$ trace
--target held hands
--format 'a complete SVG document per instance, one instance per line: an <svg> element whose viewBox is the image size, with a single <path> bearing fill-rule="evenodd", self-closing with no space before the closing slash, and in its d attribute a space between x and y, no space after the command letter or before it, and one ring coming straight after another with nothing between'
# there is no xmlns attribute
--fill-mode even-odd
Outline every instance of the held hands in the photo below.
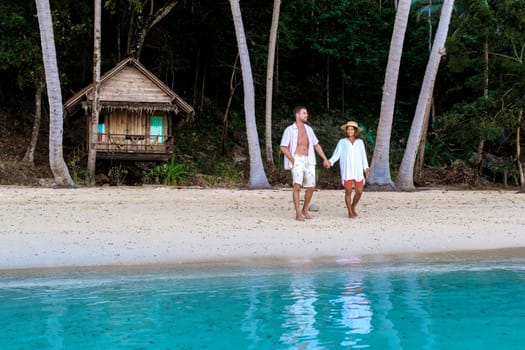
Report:
<svg viewBox="0 0 525 350"><path fill-rule="evenodd" d="M329 160L327 160L327 159L323 161L323 163L324 167L328 169L329 168L332 166Z"/></svg>

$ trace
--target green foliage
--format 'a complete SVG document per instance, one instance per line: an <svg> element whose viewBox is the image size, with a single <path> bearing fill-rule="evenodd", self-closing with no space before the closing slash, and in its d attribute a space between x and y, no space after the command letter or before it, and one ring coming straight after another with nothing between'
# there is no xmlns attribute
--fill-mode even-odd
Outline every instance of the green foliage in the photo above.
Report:
<svg viewBox="0 0 525 350"><path fill-rule="evenodd" d="M525 33L519 28L525 28L525 1L505 0L490 2L483 0L461 1L459 9L452 23L453 31L447 42L447 53L446 60L448 71L446 84L449 88L445 93L450 106L442 106L445 110L434 126L428 153L435 154L425 158L432 164L449 162L455 157L470 161L481 141L485 142L485 152L495 153L501 164L495 165L489 161L485 162L485 169L494 174L508 171L505 159L509 159L509 150L513 148L512 140L507 131L516 127L518 113L525 107L525 66L523 62L522 51L525 46ZM488 97L483 96L488 87ZM488 61L483 55L488 52Z"/></svg>
<svg viewBox="0 0 525 350"><path fill-rule="evenodd" d="M379 98L380 88L383 82L388 53L391 26L394 16L392 9L386 8L381 11L368 0L347 1L343 0L315 1L313 24L313 30L306 38L306 42L310 44L313 52L317 54L321 60L329 60L334 76L343 75L343 87L355 92L357 96L361 95L367 98Z"/></svg>
<svg viewBox="0 0 525 350"><path fill-rule="evenodd" d="M246 133L246 127L244 113L240 113L236 111L230 111L229 116L229 125L230 129L232 129L237 132Z"/></svg>
<svg viewBox="0 0 525 350"><path fill-rule="evenodd" d="M501 117L502 115L497 113L497 103L492 99L482 97L471 103L456 104L452 110L444 114L437 122L434 126L434 133L440 135L440 141L447 144L452 153L463 159L468 159L476 149L481 140L491 141L495 140L503 134L504 125L504 121Z"/></svg>
<svg viewBox="0 0 525 350"><path fill-rule="evenodd" d="M446 166L450 165L455 159L454 155L450 152L447 146L441 139L435 137L425 144L425 163L433 167Z"/></svg>
<svg viewBox="0 0 525 350"><path fill-rule="evenodd" d="M109 169L108 176L111 185L118 186L120 186L124 184L128 173L128 170L120 164L119 164L115 166L114 166Z"/></svg>
<svg viewBox="0 0 525 350"><path fill-rule="evenodd" d="M238 185L244 183L244 175L242 171L236 169L233 163L220 161L220 162L216 163L211 172L211 174L201 174L200 176L207 186L223 186Z"/></svg>
<svg viewBox="0 0 525 350"><path fill-rule="evenodd" d="M370 147L374 147L376 138L374 130L370 128L366 128L365 126L362 126L362 130L360 133L362 139L364 140L365 144L369 145Z"/></svg>
<svg viewBox="0 0 525 350"><path fill-rule="evenodd" d="M0 4L0 70L17 69L17 83L21 88L36 86L43 75L42 55L40 48L40 36L35 8L27 3L13 1ZM54 34L57 51L57 59L61 60L60 54L66 54L77 41L80 36L86 33L87 26L85 22L74 22L73 17L77 15L75 9L81 11L87 8L81 4L73 4L71 9L67 0L63 0L53 4L52 11ZM61 78L64 82L66 78L63 74Z"/></svg>
<svg viewBox="0 0 525 350"><path fill-rule="evenodd" d="M17 83L20 87L29 86L34 84L36 74L42 74L43 68L40 62L42 60L40 51L38 25L35 17L31 16L32 12L30 8L27 7L23 4L0 4L0 70L6 70L14 68L18 70Z"/></svg>
<svg viewBox="0 0 525 350"><path fill-rule="evenodd" d="M283 169L284 167L284 156L280 148L280 139L278 142L273 145L273 154L274 166L279 169Z"/></svg>
<svg viewBox="0 0 525 350"><path fill-rule="evenodd" d="M233 163L229 162L218 162L215 166L214 174L217 174L220 178L229 183L242 183L243 179L243 172L235 169Z"/></svg>
<svg viewBox="0 0 525 350"><path fill-rule="evenodd" d="M85 167L81 166L81 157L79 154L75 154L67 163L67 165L71 175L75 183L80 184L85 184L88 182L89 176L89 172L87 168L88 167Z"/></svg>
<svg viewBox="0 0 525 350"><path fill-rule="evenodd" d="M275 79L273 117L276 165L282 166L278 142L284 126L291 122L291 109L297 104L306 104L312 116L311 122L326 153L330 153L339 138L345 137L338 126L350 119L357 120L364 128L362 136L368 146L374 147L381 100L381 91L395 13L392 2L372 0L290 0L282 3L278 39L278 62ZM518 112L525 107L525 70L521 53L525 44L525 0L457 0L447 43L447 52L437 77L434 94L436 119L431 127L426 157L430 164L446 164L458 157L468 159L482 139L495 144L503 129L515 130ZM244 173L231 160L233 151L245 157L246 137L242 88L237 88L232 101L224 153L221 144L223 115L230 92L230 80L237 50L228 2L204 0L179 2L167 18L156 24L154 35L148 34L140 59L143 64L197 110L195 119L176 130L177 160L188 167L170 163L150 181L179 183L185 171L207 174L214 181L242 181ZM0 88L0 105L8 107L14 99L30 109L35 104L32 87L42 73L38 27L34 3L9 0L0 3L0 69L3 78ZM435 32L441 1L418 0L413 6L405 41L398 85L390 154L393 170L401 161L428 56L428 44ZM59 66L65 99L92 81L92 1L55 0L52 5ZM271 2L247 0L241 2L255 85L259 137L263 136L264 95L268 37L271 19ZM105 0L103 12L103 74L123 57L130 27L136 15L160 8L167 0L152 3L139 0ZM31 112L15 110L5 119L8 126L30 125ZM484 46L486 42L489 53L489 99L482 101L485 85ZM121 166L112 168L113 183L122 183L127 174ZM82 142L65 128L66 150L75 147L70 142ZM73 158L70 165L75 177L83 177L83 170ZM15 92L11 88L17 85L25 88ZM433 29L430 33L428 11ZM496 147L491 151L500 152L502 147ZM241 80L237 71L235 84Z"/></svg>
<svg viewBox="0 0 525 350"><path fill-rule="evenodd" d="M144 8L145 1L140 0L106 0L103 4L104 8L108 10L112 14L116 14L120 8L125 8L131 11L137 12L141 12Z"/></svg>
<svg viewBox="0 0 525 350"><path fill-rule="evenodd" d="M513 179L515 184L518 185L519 183L519 175L515 160L512 156L508 158L504 158L490 159L484 163L484 167L492 177L492 181L497 182L502 182L506 183L509 178Z"/></svg>
<svg viewBox="0 0 525 350"><path fill-rule="evenodd" d="M176 157L172 157L168 163L162 164L155 167L151 169L148 173L148 179L150 183L159 183L165 185L171 185L175 186L180 185L184 185L189 183L189 178L192 174L187 164L181 163L177 163Z"/></svg>

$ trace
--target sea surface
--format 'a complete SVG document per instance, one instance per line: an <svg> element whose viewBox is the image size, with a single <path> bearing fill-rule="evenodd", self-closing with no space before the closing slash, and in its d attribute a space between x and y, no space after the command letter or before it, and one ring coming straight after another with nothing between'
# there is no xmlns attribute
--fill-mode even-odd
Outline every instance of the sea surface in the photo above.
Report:
<svg viewBox="0 0 525 350"><path fill-rule="evenodd" d="M319 349L525 349L525 259L446 262L386 262L365 264L353 259L342 259L331 263L317 264L305 262L281 265L254 266L247 264L236 266L173 266L106 269L0 271L0 349Z"/></svg>

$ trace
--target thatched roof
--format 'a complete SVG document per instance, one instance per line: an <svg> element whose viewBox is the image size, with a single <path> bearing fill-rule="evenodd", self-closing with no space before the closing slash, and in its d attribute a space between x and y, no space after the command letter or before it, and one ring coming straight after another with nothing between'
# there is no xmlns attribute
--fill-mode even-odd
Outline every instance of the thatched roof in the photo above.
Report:
<svg viewBox="0 0 525 350"><path fill-rule="evenodd" d="M103 111L127 110L135 112L140 112L144 111L150 113L157 111L163 111L172 112L176 114L181 113L181 110L178 105L174 104L162 103L133 102L123 102L105 101L101 101L100 106L100 110ZM86 110L91 110L92 104L91 100L86 100L81 103L82 108ZM188 114L184 111L182 111L183 114Z"/></svg>
<svg viewBox="0 0 525 350"><path fill-rule="evenodd" d="M100 86L100 105L102 110L120 110L147 111L151 112L160 110L173 112L180 115L184 118L192 117L195 114L194 109L153 74L149 71L136 60L132 58L126 58L101 77ZM87 111L91 109L92 101L93 84L90 84L78 92L67 101L64 105L64 109L69 115L81 107Z"/></svg>

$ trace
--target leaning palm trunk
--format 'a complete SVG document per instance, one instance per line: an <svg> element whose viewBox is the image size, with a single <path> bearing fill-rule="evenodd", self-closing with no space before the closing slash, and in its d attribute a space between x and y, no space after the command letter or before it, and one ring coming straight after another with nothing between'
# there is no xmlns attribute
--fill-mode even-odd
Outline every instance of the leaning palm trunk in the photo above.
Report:
<svg viewBox="0 0 525 350"><path fill-rule="evenodd" d="M383 94L381 106L380 119L378 127L376 143L371 164L371 171L368 183L373 185L388 186L393 186L390 173L390 163L389 159L391 131L392 127L400 63L401 59L405 34L407 26L411 3L411 0L401 0L398 6L391 42L389 56L386 70Z"/></svg>
<svg viewBox="0 0 525 350"><path fill-rule="evenodd" d="M276 45L279 20L281 0L274 0L272 21L269 40L267 68L266 91L265 123L265 146L266 160L269 165L273 167L274 163L273 158L272 135L272 108L273 86L273 79Z"/></svg>
<svg viewBox="0 0 525 350"><path fill-rule="evenodd" d="M38 139L40 127L42 110L42 97L45 86L45 82L42 76L41 78L38 79L36 86L37 85L35 92L35 110L34 121L31 138L30 144L24 156L23 161L28 162L32 167L34 164L34 156Z"/></svg>
<svg viewBox="0 0 525 350"><path fill-rule="evenodd" d="M434 86L441 58L445 53L445 44L454 3L454 0L445 0L442 7L439 23L432 49L426 69L423 82L418 101L407 144L405 151L396 181L396 185L399 189L408 191L415 189L414 182L414 167L419 144L421 139L422 131L427 109L431 101Z"/></svg>
<svg viewBox="0 0 525 350"><path fill-rule="evenodd" d="M231 7L240 58L243 82L245 118L249 151L250 163L250 174L248 188L255 189L269 188L271 187L268 181L264 170L257 131L255 115L255 102L254 87L250 61L248 51L239 2L239 0L229 0Z"/></svg>
<svg viewBox="0 0 525 350"><path fill-rule="evenodd" d="M50 121L49 132L49 153L50 167L54 177L57 186L64 187L72 187L76 186L70 175L63 158L63 149L62 145L63 135L63 114L61 90L57 64L52 22L49 0L36 0L36 4L41 38L42 51L49 104L49 117Z"/></svg>
<svg viewBox="0 0 525 350"><path fill-rule="evenodd" d="M525 177L524 172L523 165L520 159L521 157L521 140L520 136L521 128L521 123L523 114L523 110L522 108L519 112L518 119L518 126L516 132L517 132L516 141L516 156L517 164L520 180L520 193L525 193Z"/></svg>
<svg viewBox="0 0 525 350"><path fill-rule="evenodd" d="M431 115L434 111L433 102L434 98L431 96L431 101L427 107L425 114L422 130L421 140L420 141L417 156L416 155L415 175L416 179L421 176L423 170L425 154L426 142L429 126Z"/></svg>
<svg viewBox="0 0 525 350"><path fill-rule="evenodd" d="M228 118L231 105L235 92L237 88L240 84L236 79L237 69L237 64L239 60L239 55L237 55L234 63L230 80L230 92L226 106L223 119L223 124L221 142L221 152L225 154L226 148L226 141L228 126Z"/></svg>

